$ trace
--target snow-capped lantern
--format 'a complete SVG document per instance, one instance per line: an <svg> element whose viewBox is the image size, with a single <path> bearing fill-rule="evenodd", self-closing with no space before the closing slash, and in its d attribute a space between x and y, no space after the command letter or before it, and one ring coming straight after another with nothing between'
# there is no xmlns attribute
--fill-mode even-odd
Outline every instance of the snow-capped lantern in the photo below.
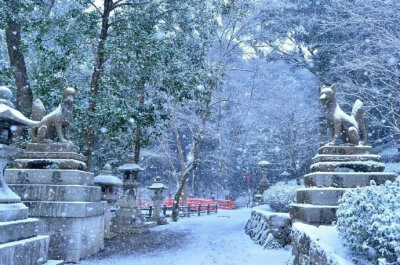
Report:
<svg viewBox="0 0 400 265"><path fill-rule="evenodd" d="M291 176L290 173L289 174L286 170L282 172L280 176L281 176L281 179L285 181L285 184L289 183L288 182L289 177Z"/></svg>
<svg viewBox="0 0 400 265"><path fill-rule="evenodd" d="M123 165L118 168L122 173L123 175L123 185L126 186L131 186L135 188L137 188L139 186L138 175L139 172L145 170L137 164L132 161Z"/></svg>
<svg viewBox="0 0 400 265"><path fill-rule="evenodd" d="M260 168L261 172L261 179L259 185L257 189L257 192L261 193L261 194L267 189L269 184L268 185L267 172L269 171L267 171L270 165L270 162L266 160L262 160L257 163L257 164Z"/></svg>
<svg viewBox="0 0 400 265"><path fill-rule="evenodd" d="M153 190L154 194L152 198L153 199L154 211L150 219L154 221L159 225L165 224L168 222L167 221L161 210L162 204L164 197L162 194L163 190L167 189L167 187L162 183L161 178L162 177L157 176L154 183L147 187L149 190Z"/></svg>
<svg viewBox="0 0 400 265"><path fill-rule="evenodd" d="M160 176L157 176L154 183L147 187L148 189L153 190L155 195L161 195L163 190L167 189L167 186L166 186L162 183L161 178Z"/></svg>
<svg viewBox="0 0 400 265"><path fill-rule="evenodd" d="M120 188L123 184L122 180L112 174L112 170L111 165L107 163L104 167L100 174L94 178L94 183L99 186L101 187L102 196L102 200L104 200L110 203L116 202L118 199L119 192Z"/></svg>
<svg viewBox="0 0 400 265"><path fill-rule="evenodd" d="M120 201L120 208L116 212L116 217L112 220L112 224L111 231L117 233L129 233L141 231L146 224L141 212L137 207L136 200L137 194L137 190L136 190L139 185L138 172L145 170L133 161L133 156L131 156L129 162L117 168L122 172L123 176L122 195Z"/></svg>
<svg viewBox="0 0 400 265"><path fill-rule="evenodd" d="M264 192L268 187L269 186L267 176L267 169L269 168L270 164L270 162L266 160L262 160L257 163L257 165L260 167L262 176L259 184L253 195L253 201L255 205L257 205L262 204L263 200L263 194Z"/></svg>

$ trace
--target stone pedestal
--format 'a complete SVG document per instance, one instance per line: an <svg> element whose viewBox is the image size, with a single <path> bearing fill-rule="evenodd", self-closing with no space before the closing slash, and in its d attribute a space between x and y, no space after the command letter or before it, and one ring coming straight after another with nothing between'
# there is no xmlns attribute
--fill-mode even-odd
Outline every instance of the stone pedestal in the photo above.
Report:
<svg viewBox="0 0 400 265"><path fill-rule="evenodd" d="M116 215L112 221L111 231L115 233L140 233L148 229L145 223L144 217L142 215L136 204L136 188L132 185L124 183L123 190L123 194L120 203L120 208L116 211Z"/></svg>
<svg viewBox="0 0 400 265"><path fill-rule="evenodd" d="M379 155L371 154L372 150L371 146L323 146L319 150L317 155L313 158L310 173L304 176L304 181L306 188L297 191L297 202L292 205L290 211L292 218L311 224L330 224L336 220L336 212L338 205L338 201L342 194L348 189L370 185L370 181L374 180L378 185L384 183L388 180L395 180L396 174L384 172L384 164L382 163Z"/></svg>
<svg viewBox="0 0 400 265"><path fill-rule="evenodd" d="M32 218L28 218L28 209L21 201L20 197L11 190L7 185L4 179L3 173L6 165L10 160L23 151L14 147L1 144L0 147L0 264L27 265L39 265L47 263L49 240L49 236L42 235L38 235L38 219Z"/></svg>
<svg viewBox="0 0 400 265"><path fill-rule="evenodd" d="M116 212L116 216L112 219L111 232L118 233L140 233L149 229L149 227L154 225L154 222L150 223L146 223L144 218L141 213L141 211L137 208L136 199L136 192L139 185L138 178L138 173L143 170L141 167L133 162L133 155L131 158L131 162L123 165L119 167L119 170L123 172L123 178L122 195L120 201L120 208Z"/></svg>
<svg viewBox="0 0 400 265"><path fill-rule="evenodd" d="M50 234L49 257L56 259L62 259L68 262L77 262L81 259L96 253L104 247L104 210L101 201L101 192L99 187L93 185L93 173L85 172L86 166L83 156L78 153L78 149L75 145L67 143L38 143L28 145L24 154L14 161L14 169L6 170L6 179L10 186L22 199L29 208L29 216L39 218L38 234Z"/></svg>
<svg viewBox="0 0 400 265"><path fill-rule="evenodd" d="M152 198L154 206L154 209L153 214L150 219L150 221L152 221L156 222L157 225L163 225L168 223L168 222L166 218L162 212L162 203L164 198L165 197L160 194L154 194Z"/></svg>

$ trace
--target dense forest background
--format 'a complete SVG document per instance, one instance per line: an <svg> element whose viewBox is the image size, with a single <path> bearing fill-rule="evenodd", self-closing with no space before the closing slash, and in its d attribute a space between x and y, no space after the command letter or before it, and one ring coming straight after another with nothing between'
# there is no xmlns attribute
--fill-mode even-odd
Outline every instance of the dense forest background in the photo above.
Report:
<svg viewBox="0 0 400 265"><path fill-rule="evenodd" d="M294 178L299 178L308 171L310 160L319 145L327 141L327 130L318 101L320 85L336 83L338 96L343 108L349 112L356 98L363 100L366 107L369 143L377 147L390 145L400 149L399 99L400 37L400 2L393 0L206 0L202 1L180 0L1 0L0 5L0 81L14 91L16 107L29 117L34 99L41 98L48 111L56 107L60 100L62 88L73 85L78 91L75 104L73 138L87 157L91 172L98 173L107 162L115 168L126 162L129 154L133 154L133 159L147 170L140 175L143 185L149 184L159 174L174 193L179 186L185 195L225 197L231 195L236 198L257 185L260 175L256 164L261 160L268 160L271 164L268 178L276 182L285 169ZM253 176L249 184L246 174Z"/></svg>

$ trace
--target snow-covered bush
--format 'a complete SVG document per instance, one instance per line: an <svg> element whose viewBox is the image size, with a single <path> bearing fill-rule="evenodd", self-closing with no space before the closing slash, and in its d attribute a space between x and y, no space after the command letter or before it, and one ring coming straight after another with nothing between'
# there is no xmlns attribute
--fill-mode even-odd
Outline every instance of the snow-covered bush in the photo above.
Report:
<svg viewBox="0 0 400 265"><path fill-rule="evenodd" d="M290 205L294 200L296 196L296 191L302 186L293 185L289 185L280 184L272 186L264 192L264 203L269 204L271 208L275 211L280 212L288 212L290 207Z"/></svg>
<svg viewBox="0 0 400 265"><path fill-rule="evenodd" d="M388 182L384 185L378 186L372 181L371 186L367 187L359 188L345 192L339 203L339 208L337 212L337 227L345 245L349 247L358 253L365 255L378 264L400 264L400 177L394 183Z"/></svg>

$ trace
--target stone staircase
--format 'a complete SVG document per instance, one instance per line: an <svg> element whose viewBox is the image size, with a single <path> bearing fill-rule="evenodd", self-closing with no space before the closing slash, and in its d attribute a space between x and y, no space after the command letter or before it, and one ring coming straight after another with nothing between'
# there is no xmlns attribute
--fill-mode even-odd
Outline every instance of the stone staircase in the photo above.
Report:
<svg viewBox="0 0 400 265"><path fill-rule="evenodd" d="M336 211L338 207L338 200L347 189L366 186L370 185L371 179L378 185L383 184L388 180L393 181L396 177L395 173L384 172L384 166L379 155L372 154L372 146L324 146L318 149L318 153L312 160L312 164L310 168L311 173L304 176L305 188L297 191L297 201L291 205L290 214L293 219L312 224L332 224L336 219Z"/></svg>

